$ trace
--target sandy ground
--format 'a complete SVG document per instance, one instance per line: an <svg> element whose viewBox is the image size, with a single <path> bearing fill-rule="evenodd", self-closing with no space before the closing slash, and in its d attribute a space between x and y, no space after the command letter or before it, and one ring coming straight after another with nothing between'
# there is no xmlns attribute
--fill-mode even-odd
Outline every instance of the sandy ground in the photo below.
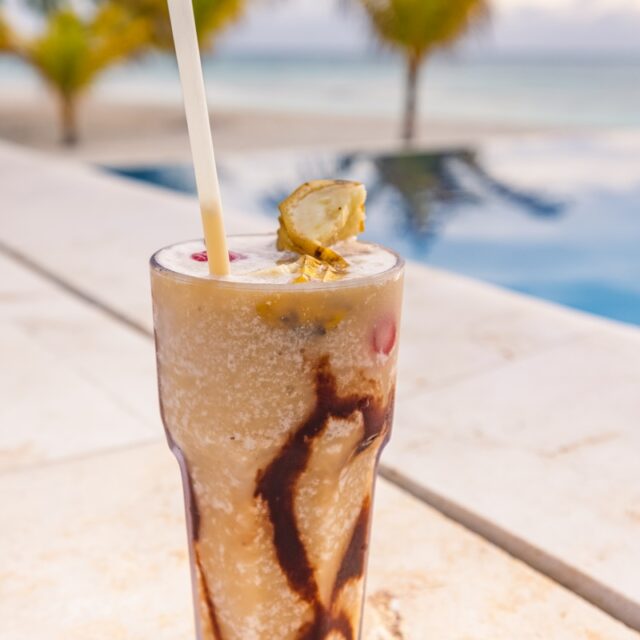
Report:
<svg viewBox="0 0 640 640"><path fill-rule="evenodd" d="M65 149L58 142L57 116L54 102L46 99L35 101L4 97L0 102L0 138L40 149L57 152L91 162L129 164L185 161L189 159L189 148L182 105L136 104L89 102L82 105L80 121L81 141L75 148ZM398 144L399 121L393 119L323 115L239 110L213 113L215 143L217 150L225 151L291 147L348 147L383 146ZM536 128L432 121L420 123L418 144L424 147L478 142L489 137L538 132Z"/></svg>

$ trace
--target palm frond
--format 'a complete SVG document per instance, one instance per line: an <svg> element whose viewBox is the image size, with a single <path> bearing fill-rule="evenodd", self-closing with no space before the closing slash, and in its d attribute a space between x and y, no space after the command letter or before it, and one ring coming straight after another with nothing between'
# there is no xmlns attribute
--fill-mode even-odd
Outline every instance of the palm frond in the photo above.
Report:
<svg viewBox="0 0 640 640"><path fill-rule="evenodd" d="M12 31L2 12L0 12L0 51L7 51L12 49L14 40L13 36Z"/></svg>
<svg viewBox="0 0 640 640"><path fill-rule="evenodd" d="M194 11L200 44L204 47L210 47L217 34L244 14L249 0L193 0ZM152 43L162 49L171 49L173 45L168 9L166 0L111 0L115 3L124 6L134 15L141 16L150 21L152 25Z"/></svg>
<svg viewBox="0 0 640 640"><path fill-rule="evenodd" d="M201 46L210 47L213 43L215 36L234 22L244 15L247 5L246 0L193 0L194 12L198 34Z"/></svg>
<svg viewBox="0 0 640 640"><path fill-rule="evenodd" d="M151 35L151 26L148 20L141 17L132 16L127 10L111 2L106 2L98 11L90 25L92 52L88 65L94 74L102 71L107 67L122 61L143 51L148 45Z"/></svg>
<svg viewBox="0 0 640 640"><path fill-rule="evenodd" d="M388 46L402 51L409 56L420 59L433 50L449 46L489 16L490 8L488 0L359 0L365 10L375 34Z"/></svg>
<svg viewBox="0 0 640 640"><path fill-rule="evenodd" d="M94 16L86 21L71 9L62 9L50 15L44 32L25 44L22 52L27 61L31 63L49 85L62 96L73 96L88 87L105 68L126 58L144 46L149 36L148 23L140 18L133 18L121 7L107 3L100 7Z"/></svg>

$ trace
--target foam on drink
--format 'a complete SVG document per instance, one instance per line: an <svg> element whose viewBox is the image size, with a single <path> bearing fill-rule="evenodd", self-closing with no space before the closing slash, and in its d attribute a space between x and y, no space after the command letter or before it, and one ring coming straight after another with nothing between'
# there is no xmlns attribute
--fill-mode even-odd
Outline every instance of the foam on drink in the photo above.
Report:
<svg viewBox="0 0 640 640"><path fill-rule="evenodd" d="M229 241L230 257L230 272L224 279L231 282L290 284L300 272L300 255L291 252L278 250L271 235L257 236L237 236ZM397 261L397 255L377 245L350 240L341 242L333 246L348 262L348 267L339 279L348 281L379 274L394 267ZM161 250L155 255L159 265L171 271L187 276L203 278L210 277L204 243L199 240L178 244Z"/></svg>

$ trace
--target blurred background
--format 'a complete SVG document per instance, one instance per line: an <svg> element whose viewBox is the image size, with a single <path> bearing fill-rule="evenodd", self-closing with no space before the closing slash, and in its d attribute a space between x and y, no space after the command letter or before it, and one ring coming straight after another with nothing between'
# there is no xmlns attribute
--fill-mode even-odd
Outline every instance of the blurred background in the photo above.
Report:
<svg viewBox="0 0 640 640"><path fill-rule="evenodd" d="M226 201L250 213L275 216L277 201L302 180L324 176L341 176L365 181L370 191L368 239L384 240L406 256L599 315L634 324L640 324L640 4L637 0L455 0L194 0ZM77 158L128 177L191 193L194 189L179 83L164 0L3 0L0 11L0 138ZM236 161L237 151L256 153L253 161Z"/></svg>

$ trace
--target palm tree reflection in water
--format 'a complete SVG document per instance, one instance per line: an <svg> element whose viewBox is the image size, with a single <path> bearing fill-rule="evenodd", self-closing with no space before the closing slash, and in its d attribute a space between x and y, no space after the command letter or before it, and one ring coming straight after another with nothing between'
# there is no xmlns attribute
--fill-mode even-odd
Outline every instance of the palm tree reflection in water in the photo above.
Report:
<svg viewBox="0 0 640 640"><path fill-rule="evenodd" d="M328 176L362 180L367 184L369 212L374 216L381 216L383 211L392 211L394 235L410 240L416 258L426 255L432 242L444 225L466 210L487 207L496 200L519 212L540 218L554 218L561 215L565 208L564 204L549 197L520 189L492 176L483 168L475 151L466 149L433 152L380 154L356 153L337 156L329 161L323 160L301 168L301 181ZM272 213L280 201L296 186L292 184L269 193L261 199L264 211ZM375 237L391 246L392 239Z"/></svg>

